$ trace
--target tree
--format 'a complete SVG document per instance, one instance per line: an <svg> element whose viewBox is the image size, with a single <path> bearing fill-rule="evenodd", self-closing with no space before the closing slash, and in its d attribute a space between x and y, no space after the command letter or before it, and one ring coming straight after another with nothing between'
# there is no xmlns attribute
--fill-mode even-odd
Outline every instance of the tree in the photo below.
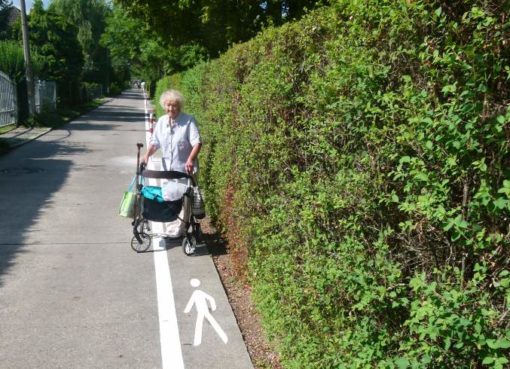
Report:
<svg viewBox="0 0 510 369"><path fill-rule="evenodd" d="M12 7L12 3L10 1L4 0L0 0L0 40L8 38L9 20L9 14Z"/></svg>
<svg viewBox="0 0 510 369"><path fill-rule="evenodd" d="M78 30L77 37L82 49L84 61L83 72L83 81L100 83L106 86L109 84L109 78L111 65L107 50L100 44L100 39L105 30L106 24L106 19L112 11L104 0L53 0L47 10L65 17L71 22L77 26Z"/></svg>
<svg viewBox="0 0 510 369"><path fill-rule="evenodd" d="M30 35L30 41L36 51L44 60L44 65L40 73L39 77L56 81L59 97L67 104L77 104L80 100L80 94L79 89L84 61L81 46L78 40L78 28L62 16L43 9L42 0L36 0L29 17Z"/></svg>
<svg viewBox="0 0 510 369"><path fill-rule="evenodd" d="M153 31L149 25L131 16L122 8L114 5L111 15L107 19L107 25L100 43L109 50L116 76L125 75L127 71L140 78L150 81L158 80L163 74L169 74L189 68L207 57L207 52L204 47L196 43L190 43L176 46Z"/></svg>
<svg viewBox="0 0 510 369"><path fill-rule="evenodd" d="M162 73L163 65L161 58L161 50L164 50L160 39L152 32L142 25L135 19L127 15L123 10L118 7L114 7L113 11L106 21L107 25L101 39L101 44L109 50L115 75L129 78L129 74L133 72L141 78L149 80L158 77Z"/></svg>
<svg viewBox="0 0 510 369"><path fill-rule="evenodd" d="M16 40L5 40L0 42L0 55L3 55L0 59L0 70L8 75L11 79L17 83L24 79L26 70L25 67L23 49L21 43ZM44 63L42 57L38 55L32 48L31 53L33 70L35 74L39 74L43 67Z"/></svg>
<svg viewBox="0 0 510 369"><path fill-rule="evenodd" d="M318 0L268 0L262 1L242 0L116 0L116 3L121 4L128 12L132 16L150 25L153 30L166 40L177 46L193 43L201 45L209 52L211 56L215 56L226 49L233 43L245 41L252 37L265 26L269 24L279 25L289 20L297 18L303 15L307 7L311 8L316 6Z"/></svg>
<svg viewBox="0 0 510 369"><path fill-rule="evenodd" d="M105 32L101 35L100 44L108 50L109 55L113 72L113 80L120 84L125 81L130 79L130 70L133 60L135 60L139 51L139 41L140 33L137 27L137 22L133 18L127 17L125 13L121 12L118 7L114 7L113 10L106 19Z"/></svg>

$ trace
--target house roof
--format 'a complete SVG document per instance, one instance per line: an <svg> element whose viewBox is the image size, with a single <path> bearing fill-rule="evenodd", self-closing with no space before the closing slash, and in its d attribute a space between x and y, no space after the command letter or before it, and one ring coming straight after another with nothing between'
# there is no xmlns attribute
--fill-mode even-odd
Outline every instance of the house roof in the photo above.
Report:
<svg viewBox="0 0 510 369"><path fill-rule="evenodd" d="M21 10L14 6L11 6L11 7L7 9L8 14L7 17L7 23L8 25L12 25L17 20L20 18L21 18Z"/></svg>

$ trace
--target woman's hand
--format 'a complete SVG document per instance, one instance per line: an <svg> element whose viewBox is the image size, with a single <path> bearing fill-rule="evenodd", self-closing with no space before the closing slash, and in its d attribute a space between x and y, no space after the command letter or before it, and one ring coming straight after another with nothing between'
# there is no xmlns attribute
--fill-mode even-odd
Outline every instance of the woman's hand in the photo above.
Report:
<svg viewBox="0 0 510 369"><path fill-rule="evenodd" d="M197 143L193 148L189 156L185 165L186 172L191 175L193 172L194 166L194 162L197 157L202 145L201 143Z"/></svg>
<svg viewBox="0 0 510 369"><path fill-rule="evenodd" d="M147 165L149 160L149 157L146 153L141 159L141 164L143 164Z"/></svg>
<svg viewBox="0 0 510 369"><path fill-rule="evenodd" d="M185 164L185 169L188 174L192 174L194 166L193 161L188 160Z"/></svg>
<svg viewBox="0 0 510 369"><path fill-rule="evenodd" d="M151 144L149 144L149 146L146 153L145 153L141 159L141 163L145 163L147 165L149 161L149 157L153 155L157 150L157 148Z"/></svg>

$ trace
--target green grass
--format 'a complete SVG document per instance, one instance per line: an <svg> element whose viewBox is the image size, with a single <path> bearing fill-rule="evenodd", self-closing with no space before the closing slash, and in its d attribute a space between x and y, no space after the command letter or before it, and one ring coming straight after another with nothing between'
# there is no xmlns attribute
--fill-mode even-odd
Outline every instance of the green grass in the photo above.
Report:
<svg viewBox="0 0 510 369"><path fill-rule="evenodd" d="M15 124L8 124L10 125L1 126L0 129L0 134L6 133L14 129L15 128Z"/></svg>
<svg viewBox="0 0 510 369"><path fill-rule="evenodd" d="M22 126L33 127L44 127L57 128L98 107L107 101L104 97L103 99L96 99L77 107L69 108L63 108L59 109L55 112L47 112L38 114ZM7 140L0 137L0 155L7 153L11 148ZM0 135L8 132L16 128L15 124L12 124L0 127Z"/></svg>

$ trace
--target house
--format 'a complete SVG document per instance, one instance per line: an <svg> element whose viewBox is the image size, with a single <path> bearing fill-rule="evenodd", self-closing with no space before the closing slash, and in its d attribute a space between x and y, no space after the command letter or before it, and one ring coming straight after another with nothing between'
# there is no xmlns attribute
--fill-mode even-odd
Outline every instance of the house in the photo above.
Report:
<svg viewBox="0 0 510 369"><path fill-rule="evenodd" d="M21 18L21 10L14 6L12 6L4 10L8 13L7 14L6 18L7 26L12 26L17 20Z"/></svg>

